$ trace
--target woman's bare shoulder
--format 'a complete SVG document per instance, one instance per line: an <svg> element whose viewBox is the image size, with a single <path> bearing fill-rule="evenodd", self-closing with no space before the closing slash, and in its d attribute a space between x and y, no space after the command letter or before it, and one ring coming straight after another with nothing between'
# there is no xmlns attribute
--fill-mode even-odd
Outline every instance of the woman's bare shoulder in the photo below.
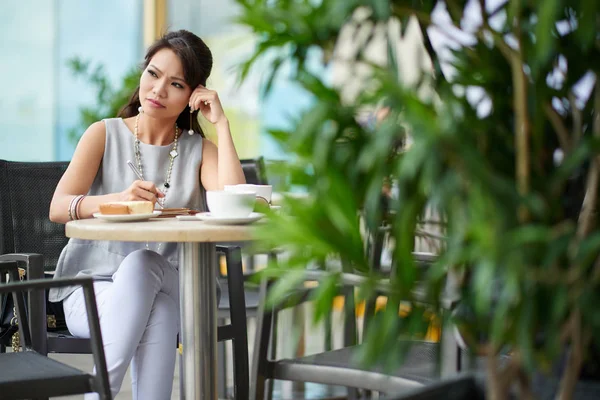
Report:
<svg viewBox="0 0 600 400"><path fill-rule="evenodd" d="M97 121L90 125L87 129L83 134L79 142L77 147L79 148L83 147L88 149L91 147L99 147L104 148L104 144L106 140L106 125L104 121Z"/></svg>
<svg viewBox="0 0 600 400"><path fill-rule="evenodd" d="M104 120L100 120L100 121L95 122L89 126L84 135L89 135L93 136L102 135L104 136L106 133L106 124Z"/></svg>

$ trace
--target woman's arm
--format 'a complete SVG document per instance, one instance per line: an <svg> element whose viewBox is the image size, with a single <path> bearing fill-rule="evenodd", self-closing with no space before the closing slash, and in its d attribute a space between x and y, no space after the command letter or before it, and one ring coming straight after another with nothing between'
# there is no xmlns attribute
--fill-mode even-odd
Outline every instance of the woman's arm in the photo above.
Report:
<svg viewBox="0 0 600 400"><path fill-rule="evenodd" d="M222 190L225 185L245 183L245 179L238 155L233 142L228 121L225 115L217 93L200 85L195 89L190 98L189 106L193 109L199 109L203 115L207 120L215 125L218 138L218 147L207 139L203 141L201 176L202 184L206 190Z"/></svg>
<svg viewBox="0 0 600 400"><path fill-rule="evenodd" d="M246 182L244 175L231 135L229 128L229 124L226 119L222 125L217 125L218 143L218 147L213 143L205 138L203 142L203 150L201 174L202 184L206 190L223 190L225 185L241 184Z"/></svg>
<svg viewBox="0 0 600 400"><path fill-rule="evenodd" d="M106 135L106 128L104 122L100 121L93 124L87 129L78 144L70 164L60 180L51 201L49 218L52 222L65 223L69 221L69 207L73 199L78 195L85 195L89 190L96 176L104 154ZM136 181L124 192L95 196L87 196L80 201L78 208L79 218L90 218L94 212L98 212L100 204L111 201L142 200L156 201L156 196L163 197L162 193L158 192L153 183L145 181Z"/></svg>
<svg viewBox="0 0 600 400"><path fill-rule="evenodd" d="M57 186L50 205L50 213L49 217L52 222L65 223L69 221L69 206L74 197L81 194L83 195L88 192L98 171L103 155L106 135L104 122L100 121L93 124L84 133L77 146L72 159L67 169L60 180ZM100 202L109 201L90 197L83 199L79 206L80 214L84 219L92 214L95 210Z"/></svg>

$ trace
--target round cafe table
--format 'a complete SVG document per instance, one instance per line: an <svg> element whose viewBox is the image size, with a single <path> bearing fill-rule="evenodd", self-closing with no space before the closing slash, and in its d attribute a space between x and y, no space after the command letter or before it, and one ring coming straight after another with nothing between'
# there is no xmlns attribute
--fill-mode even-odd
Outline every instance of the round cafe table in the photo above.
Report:
<svg viewBox="0 0 600 400"><path fill-rule="evenodd" d="M106 240L148 242L179 242L179 256L180 309L183 350L183 367L184 391L181 398L199 400L217 400L217 333L216 274L217 264L215 242L235 242L252 240L253 226L229 226L209 225L199 221L180 221L175 218L167 218L136 222L109 222L97 219L87 219L68 222L66 226L66 237L91 240Z"/></svg>

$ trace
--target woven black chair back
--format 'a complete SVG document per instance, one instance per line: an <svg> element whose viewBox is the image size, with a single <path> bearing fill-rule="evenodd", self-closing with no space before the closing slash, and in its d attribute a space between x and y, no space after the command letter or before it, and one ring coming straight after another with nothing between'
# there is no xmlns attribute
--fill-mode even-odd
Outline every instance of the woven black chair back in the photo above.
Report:
<svg viewBox="0 0 600 400"><path fill-rule="evenodd" d="M61 252L68 240L64 233L64 225L51 222L49 218L49 209L51 200L56 187L69 162L15 162L0 160L0 254L15 253L38 253L44 255L44 270L54 270Z"/></svg>

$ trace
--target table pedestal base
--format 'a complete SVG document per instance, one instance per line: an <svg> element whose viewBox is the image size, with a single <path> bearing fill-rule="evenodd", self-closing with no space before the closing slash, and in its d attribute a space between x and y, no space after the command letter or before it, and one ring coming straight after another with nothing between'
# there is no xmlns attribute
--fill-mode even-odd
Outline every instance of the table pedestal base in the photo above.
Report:
<svg viewBox="0 0 600 400"><path fill-rule="evenodd" d="M183 371L179 371L183 378L183 388L182 399L193 400L217 400L217 381L216 377L217 367L216 282L216 252L214 243L181 243L179 253L180 310L183 351Z"/></svg>

